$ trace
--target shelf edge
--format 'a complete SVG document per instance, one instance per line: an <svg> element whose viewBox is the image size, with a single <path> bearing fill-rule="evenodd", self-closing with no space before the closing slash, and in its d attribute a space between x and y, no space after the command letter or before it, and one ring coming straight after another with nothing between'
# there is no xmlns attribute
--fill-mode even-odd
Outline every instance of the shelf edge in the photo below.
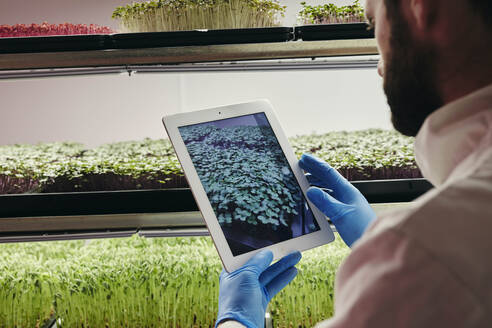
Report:
<svg viewBox="0 0 492 328"><path fill-rule="evenodd" d="M348 40L309 41L297 41L266 43L234 44L198 46L166 47L154 48L98 50L82 51L51 52L6 54L0 54L0 70L34 69L51 68L61 68L92 67L130 65L170 64L231 61L270 59L301 58L355 55L373 55L378 53L375 39L350 39Z"/></svg>

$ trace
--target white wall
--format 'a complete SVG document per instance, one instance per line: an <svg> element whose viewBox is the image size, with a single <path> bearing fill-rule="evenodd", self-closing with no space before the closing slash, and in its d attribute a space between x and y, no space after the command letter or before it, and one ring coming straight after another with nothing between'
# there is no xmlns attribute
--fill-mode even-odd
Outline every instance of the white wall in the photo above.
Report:
<svg viewBox="0 0 492 328"><path fill-rule="evenodd" d="M381 88L381 83L375 69L359 70L291 71L255 73L199 74L188 75L184 76L185 86L183 93L184 103L182 108L189 109L198 108L202 106L212 106L261 98L267 98L272 102L282 124L288 135L296 135L314 132L326 132L336 130L353 130L373 127L390 128L389 113L384 95Z"/></svg>
<svg viewBox="0 0 492 328"><path fill-rule="evenodd" d="M54 141L77 141L93 146L103 143L148 137L159 138L165 136L160 117L166 114L255 99L266 98L271 100L288 135L302 134L335 130L352 130L373 127L390 128L389 113L376 69L356 70L302 71L224 73L149 74L92 76L0 81L0 144L27 143ZM0 5L0 24L28 23L46 21L54 23L62 22L112 24L110 17L114 5L128 2L117 0L81 0L9 1L1 0ZM290 11L286 18L287 22L294 19L299 1L288 0Z"/></svg>

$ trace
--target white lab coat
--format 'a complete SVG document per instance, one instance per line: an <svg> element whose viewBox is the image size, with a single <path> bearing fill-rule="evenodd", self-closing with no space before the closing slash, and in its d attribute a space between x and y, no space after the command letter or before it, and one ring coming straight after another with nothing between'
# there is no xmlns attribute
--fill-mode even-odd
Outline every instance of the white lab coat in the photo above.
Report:
<svg viewBox="0 0 492 328"><path fill-rule="evenodd" d="M421 197L408 208L388 213L378 218L368 229L361 239L354 244L352 251L339 269L335 289L335 316L318 324L317 328L334 328L447 327L492 327L492 84L441 108L428 117L416 138L415 149L418 164L424 176L434 184L435 188ZM220 328L243 326L236 322L228 322Z"/></svg>

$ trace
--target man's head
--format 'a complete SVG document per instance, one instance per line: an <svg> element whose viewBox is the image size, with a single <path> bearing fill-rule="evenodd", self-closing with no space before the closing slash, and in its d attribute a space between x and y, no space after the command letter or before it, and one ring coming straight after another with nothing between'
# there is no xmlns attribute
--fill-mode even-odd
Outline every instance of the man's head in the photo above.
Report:
<svg viewBox="0 0 492 328"><path fill-rule="evenodd" d="M491 74L490 51L492 46L488 45L488 55L484 56L489 74L479 76L481 72L467 62L473 52L482 51L483 47L477 48L477 43L492 42L492 1L488 0L366 0L366 11L369 23L375 27L375 32L381 56L381 60L378 68L379 74L384 78L384 89L391 109L393 126L404 135L416 136L426 118L441 106L478 88L492 82ZM476 71L465 71L469 67ZM478 34L470 36L470 32Z"/></svg>

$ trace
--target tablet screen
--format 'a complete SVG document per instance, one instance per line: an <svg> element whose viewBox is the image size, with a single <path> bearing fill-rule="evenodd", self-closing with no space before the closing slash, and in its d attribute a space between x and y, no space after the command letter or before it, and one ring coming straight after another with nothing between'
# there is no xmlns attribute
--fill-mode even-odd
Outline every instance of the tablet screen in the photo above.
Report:
<svg viewBox="0 0 492 328"><path fill-rule="evenodd" d="M209 200L234 256L242 254L320 230L319 226L314 217L264 112L180 127L179 132L183 140Z"/></svg>

